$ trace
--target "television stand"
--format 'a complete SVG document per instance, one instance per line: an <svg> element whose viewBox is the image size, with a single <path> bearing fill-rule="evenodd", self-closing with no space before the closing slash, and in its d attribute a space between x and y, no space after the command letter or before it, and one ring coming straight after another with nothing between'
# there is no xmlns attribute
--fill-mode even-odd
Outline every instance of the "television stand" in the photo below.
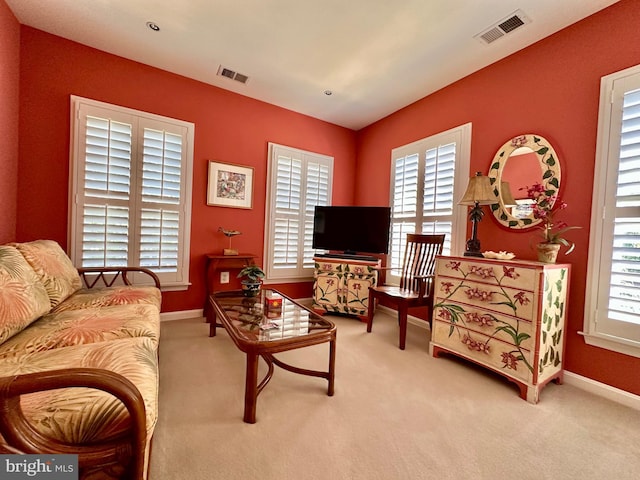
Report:
<svg viewBox="0 0 640 480"><path fill-rule="evenodd" d="M374 257L354 255L332 254L314 255L313 310L317 313L338 313L356 316L363 322L367 321L369 302L369 287L378 284L378 269L381 264L381 260Z"/></svg>

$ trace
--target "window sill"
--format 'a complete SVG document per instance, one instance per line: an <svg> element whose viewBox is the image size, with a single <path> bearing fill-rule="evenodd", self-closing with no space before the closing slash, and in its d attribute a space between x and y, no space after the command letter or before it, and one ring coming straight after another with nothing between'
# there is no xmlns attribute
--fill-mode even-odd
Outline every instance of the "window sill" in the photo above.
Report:
<svg viewBox="0 0 640 480"><path fill-rule="evenodd" d="M162 284L161 287L161 292L178 291L184 291L188 290L188 289L191 284L192 283L189 283L185 284Z"/></svg>
<svg viewBox="0 0 640 480"><path fill-rule="evenodd" d="M581 335L584 336L585 342L589 345L605 349L635 357L640 358L640 343L617 337L600 334L592 334L584 332L577 332Z"/></svg>

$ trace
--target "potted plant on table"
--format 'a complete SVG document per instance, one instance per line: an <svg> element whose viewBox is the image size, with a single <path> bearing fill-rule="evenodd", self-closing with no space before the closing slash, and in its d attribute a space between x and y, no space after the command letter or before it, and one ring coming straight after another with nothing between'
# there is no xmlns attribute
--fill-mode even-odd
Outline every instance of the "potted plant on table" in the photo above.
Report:
<svg viewBox="0 0 640 480"><path fill-rule="evenodd" d="M248 297L252 297L257 296L261 286L262 280L265 276L265 274L259 266L255 264L251 264L246 266L238 273L237 278L244 278L241 282L242 286L243 294Z"/></svg>
<svg viewBox="0 0 640 480"><path fill-rule="evenodd" d="M544 186L539 183L535 183L530 187L526 187L528 198L534 201L532 206L534 218L542 220L539 228L541 228L543 241L537 244L538 260L545 263L555 263L559 250L562 245L568 247L566 254L570 254L575 249L575 244L562 236L569 230L581 228L577 226L569 226L565 221L558 221L554 219L555 214L560 210L564 210L568 205L558 198L555 191L547 191Z"/></svg>

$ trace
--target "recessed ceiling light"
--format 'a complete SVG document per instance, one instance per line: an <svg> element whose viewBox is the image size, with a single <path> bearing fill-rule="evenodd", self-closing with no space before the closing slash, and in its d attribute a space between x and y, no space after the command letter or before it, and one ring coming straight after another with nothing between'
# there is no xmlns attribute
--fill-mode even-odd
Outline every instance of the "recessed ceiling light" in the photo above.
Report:
<svg viewBox="0 0 640 480"><path fill-rule="evenodd" d="M325 95L330 96L332 95L332 91L330 90L325 90L324 93Z"/></svg>
<svg viewBox="0 0 640 480"><path fill-rule="evenodd" d="M156 32L160 30L160 28L156 23L152 22L148 22L146 23L147 27Z"/></svg>

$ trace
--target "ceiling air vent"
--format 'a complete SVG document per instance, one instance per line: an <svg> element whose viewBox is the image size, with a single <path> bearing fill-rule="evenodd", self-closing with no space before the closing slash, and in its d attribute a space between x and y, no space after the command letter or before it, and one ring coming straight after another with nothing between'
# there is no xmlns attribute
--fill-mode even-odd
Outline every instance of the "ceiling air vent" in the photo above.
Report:
<svg viewBox="0 0 640 480"><path fill-rule="evenodd" d="M220 66L218 70L217 75L225 77L239 82L245 85L249 79L249 77L243 74L239 73L227 68Z"/></svg>
<svg viewBox="0 0 640 480"><path fill-rule="evenodd" d="M522 26L531 22L531 20L520 10L517 11L503 19L474 37L485 44L489 44Z"/></svg>

